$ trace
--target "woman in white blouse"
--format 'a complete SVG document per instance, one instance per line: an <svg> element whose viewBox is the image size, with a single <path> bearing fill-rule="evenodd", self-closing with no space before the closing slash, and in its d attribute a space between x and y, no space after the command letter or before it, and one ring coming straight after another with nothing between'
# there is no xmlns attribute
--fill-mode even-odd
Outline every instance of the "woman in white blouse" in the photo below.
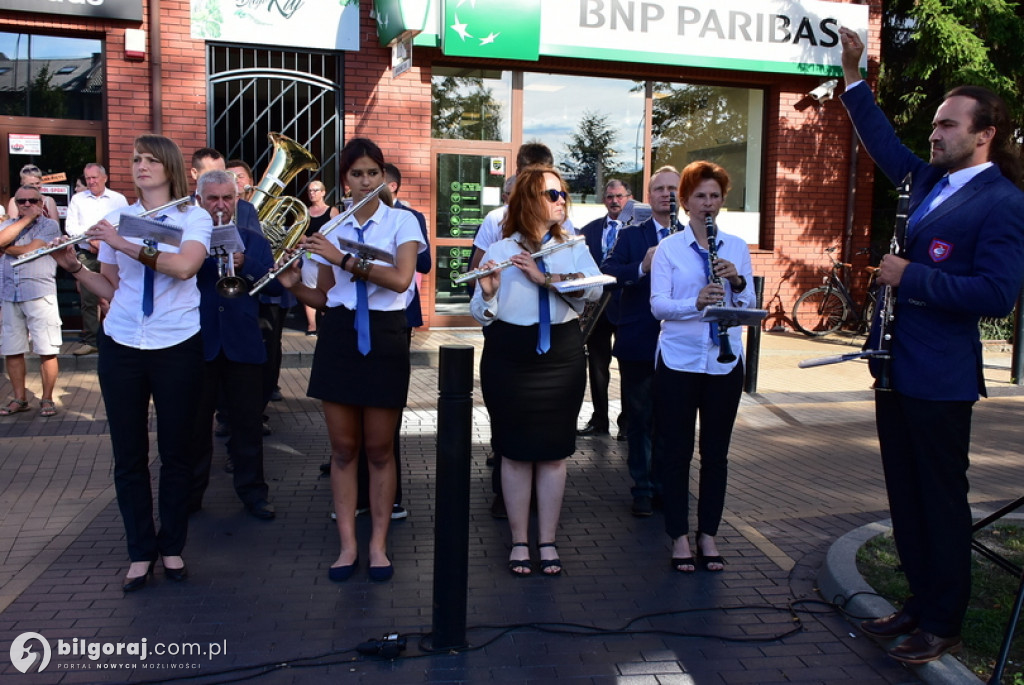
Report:
<svg viewBox="0 0 1024 685"><path fill-rule="evenodd" d="M709 571L723 571L724 563L715 542L724 507L729 444L743 386L742 340L739 326L727 330L735 360L719 363L720 345L717 326L699 319L704 309L724 301L730 307L754 307L753 287L747 287L752 277L749 251L743 239L717 231L717 256L713 269L721 284L712 282L705 220L718 216L730 186L729 174L717 164L701 161L690 164L681 172L678 196L690 219L685 229L662 240L654 257L651 272L651 304L654 317L662 321L657 353L653 392L655 411L655 457L662 479L666 531L672 540L672 568L683 573L693 572L699 564ZM698 414L700 418L700 467L697 512L696 550L692 553L689 541L689 472Z"/></svg>
<svg viewBox="0 0 1024 685"><path fill-rule="evenodd" d="M123 213L137 215L189 196L184 160L177 144L161 135L146 134L135 138L132 170L138 201L98 222L84 233L89 239L100 240L100 273L83 268L72 247L53 253L59 264L94 294L111 302L98 341L98 374L108 418L114 461L114 480L131 562L123 587L125 593L143 588L159 554L167 578L181 582L188 574L181 556L187 533L187 503L195 456L189 439L195 423L194 404L202 386L197 370L203 363L199 310L200 297L195 276L207 255L212 227L211 216L203 209L184 202L151 215L149 219L176 226L182 230L179 246L161 243L146 246L141 239L121 236L116 225ZM151 396L156 410L157 444L161 460L158 503L160 530L155 527L149 468L149 404Z"/></svg>
<svg viewBox="0 0 1024 685"><path fill-rule="evenodd" d="M309 251L320 264L316 287L303 285L298 264L281 275L281 282L305 305L323 311L307 394L322 401L331 451L330 478L341 551L327 573L331 581L349 580L359 564L356 534L357 477L359 448L364 445L369 465L371 532L368 574L372 581L390 580L394 569L387 552L387 536L395 499L396 475L393 438L407 397L410 378L409 339L405 308L412 289L417 254L427 248L415 218L411 212L393 208L376 196L329 234L315 233L303 240L297 249ZM350 139L339 155L341 178L350 191L354 205L359 203L384 181L384 157L379 147L367 138ZM339 238L379 248L395 256L395 265L364 259L340 249Z"/></svg>
<svg viewBox="0 0 1024 685"><path fill-rule="evenodd" d="M484 325L485 341L480 370L481 388L491 418L492 443L496 452L502 454L502 489L512 535L509 569L514 576L531 575L528 533L532 483L536 478L540 567L544 575L558 575L562 570L555 543L566 478L566 460L575 450L576 425L585 392L586 368L578 316L587 300L597 300L601 291L598 287L562 295L552 288L554 283L601 274L583 240L536 260L530 256L544 248L566 242L569 236L562 226L566 220L566 193L564 183L554 167L537 165L520 170L510 198L501 240L491 245L482 259L481 269L510 259L511 267L481 278L470 305L473 316Z"/></svg>

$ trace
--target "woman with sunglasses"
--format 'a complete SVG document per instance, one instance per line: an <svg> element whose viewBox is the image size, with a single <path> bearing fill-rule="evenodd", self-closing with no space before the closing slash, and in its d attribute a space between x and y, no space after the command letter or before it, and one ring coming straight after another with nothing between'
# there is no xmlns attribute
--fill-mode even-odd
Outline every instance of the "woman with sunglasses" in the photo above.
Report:
<svg viewBox="0 0 1024 685"><path fill-rule="evenodd" d="M305 235L309 236L317 232L331 219L335 217L340 213L337 207L328 205L326 201L326 188L322 181L316 180L309 183L307 191L310 202L308 209L310 220ZM302 259L302 280L304 285L311 288L315 287L318 274L318 264L311 259ZM316 309L304 305L307 322L307 336L316 336L318 327Z"/></svg>
<svg viewBox="0 0 1024 685"><path fill-rule="evenodd" d="M138 238L121 236L116 225L123 215L137 215L189 196L184 159L176 143L160 135L145 134L135 138L131 168L138 202L107 216L84 233L89 239L100 240L99 273L82 268L72 247L52 253L57 262L93 293L111 302L98 339L98 375L108 419L114 462L114 480L119 507L123 518L131 564L122 587L125 593L144 588L159 555L167 579L182 582L188 574L182 554L187 534L187 503L196 456L190 439L195 423L195 402L201 391L202 379L195 370L203 367L203 350L200 335L199 293L195 277L207 255L213 223L207 211L188 202L162 209L148 218L182 229L179 246L161 243L148 245ZM157 445L161 463L159 485L159 531L154 521L149 461L149 405L151 397L156 411Z"/></svg>
<svg viewBox="0 0 1024 685"><path fill-rule="evenodd" d="M412 292L417 253L427 249L413 214L390 207L386 201L375 196L328 235L316 233L303 240L297 248L312 253L320 264L316 287L303 285L297 265L282 273L279 280L305 305L323 311L307 394L322 401L331 452L330 480L341 552L328 570L328 579L339 582L350 579L358 565L356 526L358 455L364 446L369 466L371 533L368 554L370 580L387 582L395 572L387 550L387 537L395 499L396 479L394 439L402 408L406 405L411 372L405 306ZM354 138L347 143L339 154L339 169L344 183L350 189L353 203L358 204L384 182L384 157L379 147L367 138ZM394 265L361 258L340 248L339 238L376 247L394 256Z"/></svg>
<svg viewBox="0 0 1024 685"><path fill-rule="evenodd" d="M502 455L501 483L512 536L509 571L518 578L532 574L528 533L532 486L536 478L540 568L544 575L555 576L563 571L555 543L566 478L566 460L575 450L576 424L585 391L586 371L581 331L577 319L586 302L600 297L600 287L560 295L552 286L556 283L601 274L583 240L534 260L530 255L568 240L563 226L568 214L565 184L552 166L536 165L519 170L502 227L503 239L490 245L480 267L487 269L509 260L512 266L480 278L471 303L471 313L484 327L485 340L480 369L481 386L491 421L493 449Z"/></svg>

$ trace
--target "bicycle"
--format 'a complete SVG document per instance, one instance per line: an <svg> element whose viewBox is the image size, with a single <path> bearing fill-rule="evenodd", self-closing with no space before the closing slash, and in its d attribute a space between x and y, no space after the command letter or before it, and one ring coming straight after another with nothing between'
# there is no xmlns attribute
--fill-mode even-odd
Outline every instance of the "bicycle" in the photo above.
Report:
<svg viewBox="0 0 1024 685"><path fill-rule="evenodd" d="M824 279L823 285L806 291L796 301L793 307L791 317L795 328L810 337L820 337L837 331L845 325L856 326L856 333L866 333L870 326L877 300L878 286L874 283L878 267L867 267L869 278L866 296L863 305L858 306L846 285L844 277L846 271L852 268L851 264L837 261L833 255L838 247L831 247L824 250L832 262L831 269ZM870 250L864 249L857 254L866 254Z"/></svg>

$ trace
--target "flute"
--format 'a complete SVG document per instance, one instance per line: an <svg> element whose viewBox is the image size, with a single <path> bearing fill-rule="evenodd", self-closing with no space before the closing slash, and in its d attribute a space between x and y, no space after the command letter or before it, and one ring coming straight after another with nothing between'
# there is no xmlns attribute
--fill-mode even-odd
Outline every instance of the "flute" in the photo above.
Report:
<svg viewBox="0 0 1024 685"><path fill-rule="evenodd" d="M714 270L717 259L717 236L713 217L709 214L704 217L708 243L709 283L721 285L721 278L715 274ZM728 328L725 322L719 321L717 325L720 351L717 361L723 364L730 363L736 360L736 356L731 348L731 343L728 333ZM725 304L724 300L714 305L719 307Z"/></svg>
<svg viewBox="0 0 1024 685"><path fill-rule="evenodd" d="M17 267L41 257L73 245L86 241L90 239L85 233L83 233L57 245L40 248L32 252L23 255L12 262L12 267ZM165 210L193 200L192 196L186 196L144 212L138 215L140 217L147 217ZM117 229L119 222L112 225Z"/></svg>
<svg viewBox="0 0 1024 685"><path fill-rule="evenodd" d="M452 281L457 285L489 275L513 265L512 259L507 259L488 268L480 268L461 274ZM585 241L585 237L581 236L568 236L564 242L551 245L531 254L530 257L535 260L576 244L581 241Z"/></svg>

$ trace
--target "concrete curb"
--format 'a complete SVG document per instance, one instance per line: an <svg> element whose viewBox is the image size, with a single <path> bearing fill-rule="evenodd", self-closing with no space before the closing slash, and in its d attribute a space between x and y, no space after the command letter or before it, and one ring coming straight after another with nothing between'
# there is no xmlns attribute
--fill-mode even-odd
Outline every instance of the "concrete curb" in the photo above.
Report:
<svg viewBox="0 0 1024 685"><path fill-rule="evenodd" d="M839 604L845 601L844 609L849 615L879 617L893 613L895 609L888 601L876 594L857 570L856 555L860 547L872 538L891 530L891 522L887 519L862 526L841 537L832 544L818 576L818 585L821 596L827 601ZM910 666L918 678L927 683L938 685L977 685L982 681L957 659L949 654L936 661L919 666ZM897 644L899 640L879 643L885 650Z"/></svg>

